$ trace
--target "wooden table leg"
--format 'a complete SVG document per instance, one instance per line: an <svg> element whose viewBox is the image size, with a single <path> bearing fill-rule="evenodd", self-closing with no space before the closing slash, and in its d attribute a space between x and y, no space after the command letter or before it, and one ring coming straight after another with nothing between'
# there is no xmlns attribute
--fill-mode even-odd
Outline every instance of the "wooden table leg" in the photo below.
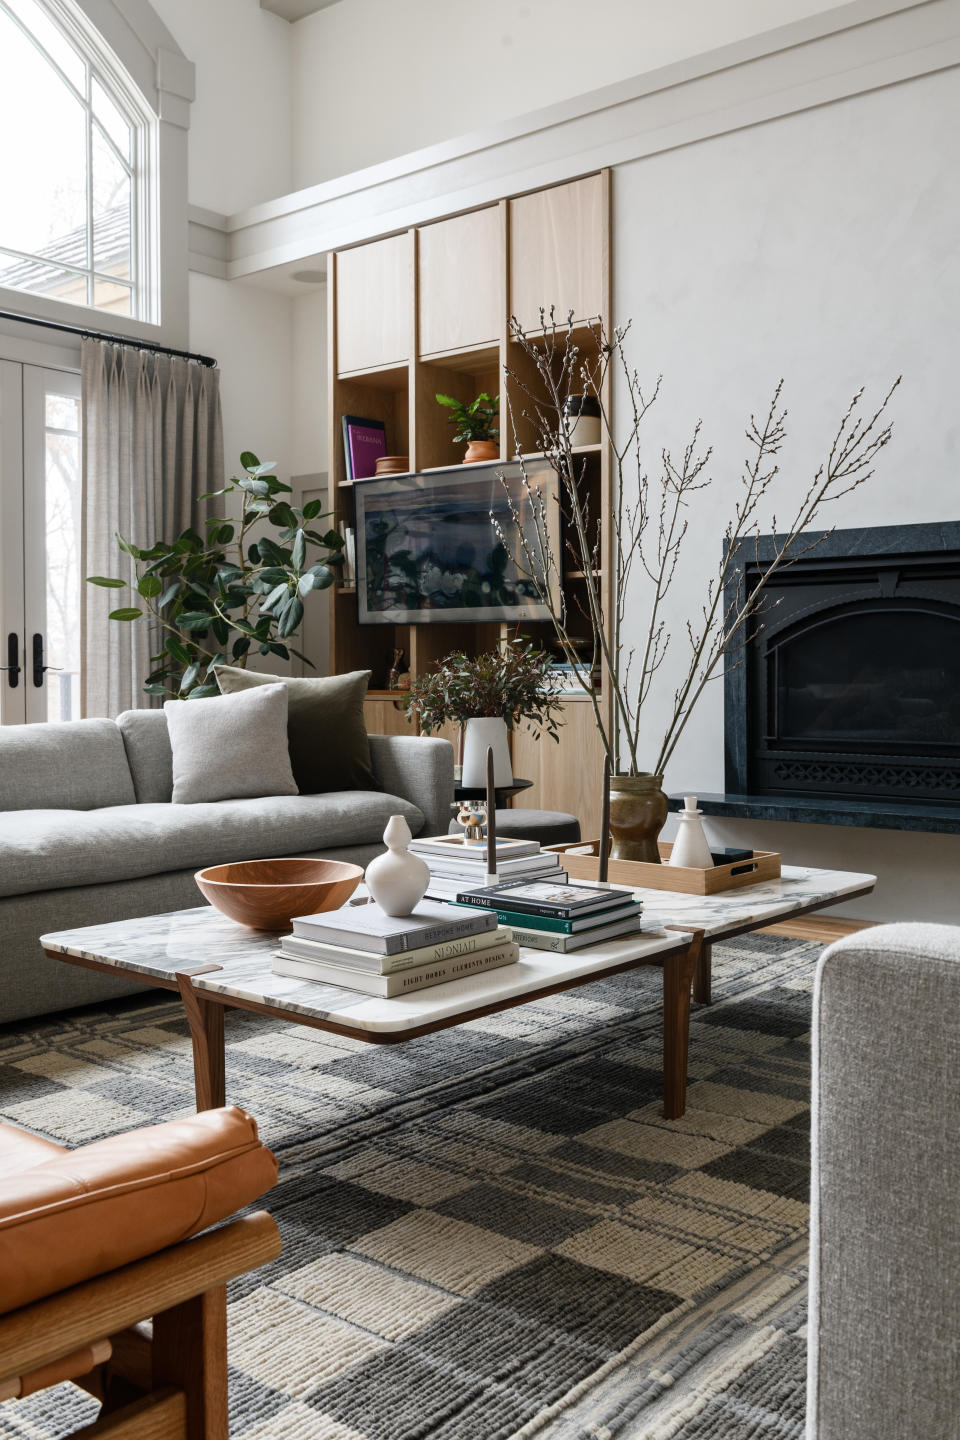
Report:
<svg viewBox="0 0 960 1440"><path fill-rule="evenodd" d="M186 1440L228 1440L228 1384L227 1365L226 1286L217 1286L154 1317L152 1354L153 1386L173 1385L185 1392L187 1411Z"/></svg>
<svg viewBox="0 0 960 1440"><path fill-rule="evenodd" d="M704 939L701 943L693 980L693 1000L699 1004L710 1005L712 1001L712 943Z"/></svg>
<svg viewBox="0 0 960 1440"><path fill-rule="evenodd" d="M190 1028L193 1050L197 1111L222 1107L225 1103L225 1066L224 1005L207 999L193 986L193 976L221 969L220 965L209 965L176 972L176 978Z"/></svg>
<svg viewBox="0 0 960 1440"><path fill-rule="evenodd" d="M702 943L702 932L694 932L687 947L663 958L664 1012L664 1116L668 1119L679 1119L685 1112L691 997L691 987Z"/></svg>

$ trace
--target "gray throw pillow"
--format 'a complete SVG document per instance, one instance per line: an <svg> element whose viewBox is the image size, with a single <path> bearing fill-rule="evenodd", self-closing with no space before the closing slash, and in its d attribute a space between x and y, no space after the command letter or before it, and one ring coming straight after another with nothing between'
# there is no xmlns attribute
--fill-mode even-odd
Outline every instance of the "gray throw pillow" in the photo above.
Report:
<svg viewBox="0 0 960 1440"><path fill-rule="evenodd" d="M233 695L165 703L173 766L173 803L195 803L299 793L292 773L287 738L287 688L280 683Z"/></svg>

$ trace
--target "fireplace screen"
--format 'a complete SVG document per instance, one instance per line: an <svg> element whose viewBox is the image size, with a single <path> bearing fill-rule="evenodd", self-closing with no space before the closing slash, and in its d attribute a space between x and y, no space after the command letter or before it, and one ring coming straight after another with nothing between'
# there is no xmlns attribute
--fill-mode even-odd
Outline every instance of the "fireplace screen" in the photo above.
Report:
<svg viewBox="0 0 960 1440"><path fill-rule="evenodd" d="M725 687L728 792L766 796L851 797L958 804L960 797L960 525L837 532L771 583L763 619L752 634L739 664L729 665ZM748 587L757 569L746 550L740 574Z"/></svg>

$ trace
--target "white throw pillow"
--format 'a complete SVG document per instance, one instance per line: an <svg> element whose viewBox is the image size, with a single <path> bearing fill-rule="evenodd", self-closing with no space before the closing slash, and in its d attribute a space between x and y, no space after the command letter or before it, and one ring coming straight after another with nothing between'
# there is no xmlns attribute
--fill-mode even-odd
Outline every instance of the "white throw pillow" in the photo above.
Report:
<svg viewBox="0 0 960 1440"><path fill-rule="evenodd" d="M287 735L288 691L284 684L278 683L231 695L183 701L173 700L164 703L172 752L173 772L173 803L195 803L299 793L291 769Z"/></svg>

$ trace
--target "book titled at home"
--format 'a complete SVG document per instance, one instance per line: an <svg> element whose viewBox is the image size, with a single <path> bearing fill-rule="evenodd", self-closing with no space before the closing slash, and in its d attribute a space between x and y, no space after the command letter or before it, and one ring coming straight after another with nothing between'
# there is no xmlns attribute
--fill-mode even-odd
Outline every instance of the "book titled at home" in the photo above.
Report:
<svg viewBox="0 0 960 1440"><path fill-rule="evenodd" d="M569 935L581 932L590 932L615 921L630 919L635 922L639 921L644 910L641 903L628 901L617 907L608 907L597 911L583 912L574 918L563 918L513 910L497 904L495 910L498 921L501 925L508 927L516 934L524 930L535 930Z"/></svg>
<svg viewBox="0 0 960 1440"><path fill-rule="evenodd" d="M432 986L447 983L515 963L519 957L518 946L511 941L473 953L455 957L429 965L383 975L350 967L296 957L284 951L275 952L271 967L275 973L337 986L385 998L391 998Z"/></svg>
<svg viewBox="0 0 960 1440"><path fill-rule="evenodd" d="M457 895L458 903L466 905L503 907L513 911L564 919L572 918L583 913L622 907L632 899L629 892L601 889L592 887L524 879L513 879L487 887L466 888Z"/></svg>
<svg viewBox="0 0 960 1440"><path fill-rule="evenodd" d="M348 480L357 480L374 476L378 459L386 454L385 425L379 420L343 414L342 421L346 471Z"/></svg>
<svg viewBox="0 0 960 1440"><path fill-rule="evenodd" d="M425 946L445 943L467 935L479 934L497 928L497 920L492 910L479 908L475 914L463 914L444 903L422 900L407 917L389 917L376 905L342 907L338 910L293 918L293 934L333 945L391 955Z"/></svg>

